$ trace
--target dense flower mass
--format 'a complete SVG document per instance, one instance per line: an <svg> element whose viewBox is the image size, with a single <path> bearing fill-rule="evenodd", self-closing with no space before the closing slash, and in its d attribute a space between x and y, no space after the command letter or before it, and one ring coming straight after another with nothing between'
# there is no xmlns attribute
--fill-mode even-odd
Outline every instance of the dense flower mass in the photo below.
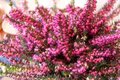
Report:
<svg viewBox="0 0 120 80"><path fill-rule="evenodd" d="M30 71L26 72L26 74L33 74L41 76L42 75L54 75L73 78L77 79L78 78L84 79L90 76L97 78L99 78L104 75L105 76L109 77L110 76L118 76L119 71L120 64L119 66L120 58L120 50L118 42L119 42L120 38L119 30L118 32L115 28L115 27L119 22L119 21L114 24L108 24L111 19L119 14L120 11L118 6L111 14L107 14L111 11L116 0L108 0L108 4L107 2L104 7L97 12L96 11L96 5L97 1L95 0L88 0L88 1L84 8L76 7L73 5L68 5L68 7L63 10L57 9L56 10L50 9L45 8L38 5L34 11L23 10L19 8L12 8L12 9L9 14L9 15L5 17L10 20L8 21L17 28L19 32L18 35L13 36L9 35L8 36L2 44L0 44L0 52L5 56L13 59L9 59L15 64L26 65L32 68L34 68ZM32 61L36 62L35 63L35 64L31 66ZM56 11L52 14L51 11ZM118 13L114 12L117 11Z"/></svg>

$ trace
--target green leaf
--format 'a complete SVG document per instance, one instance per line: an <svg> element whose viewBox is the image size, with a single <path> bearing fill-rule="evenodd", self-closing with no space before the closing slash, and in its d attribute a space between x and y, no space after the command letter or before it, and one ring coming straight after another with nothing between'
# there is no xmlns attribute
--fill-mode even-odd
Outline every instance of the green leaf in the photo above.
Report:
<svg viewBox="0 0 120 80"><path fill-rule="evenodd" d="M108 77L104 76L102 76L101 80L108 80Z"/></svg>
<svg viewBox="0 0 120 80"><path fill-rule="evenodd" d="M61 73L63 74L61 75L65 77L69 76L70 73L66 71L62 71Z"/></svg>

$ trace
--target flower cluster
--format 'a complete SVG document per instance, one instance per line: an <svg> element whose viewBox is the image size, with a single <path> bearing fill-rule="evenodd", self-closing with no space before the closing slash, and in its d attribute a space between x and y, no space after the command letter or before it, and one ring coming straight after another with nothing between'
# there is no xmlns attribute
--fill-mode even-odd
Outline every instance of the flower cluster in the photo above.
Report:
<svg viewBox="0 0 120 80"><path fill-rule="evenodd" d="M107 14L111 11L114 4L116 0L109 0L108 2L100 11L96 12L96 5L97 1L95 0L89 0L84 8L76 7L73 5L68 5L68 7L63 10L61 10L57 9L54 15L50 12L54 9L49 9L42 7L38 5L34 11L30 11L26 10L26 12L18 8L13 8L10 12L9 16L5 16L13 26L17 28L19 32L18 34L14 36L8 35L8 38L2 43L4 44L0 44L1 49L0 52L4 55L9 58L14 57L14 61L12 61L16 64L20 64L30 66L31 60L29 60L29 58L33 60L35 63L34 65L38 65L39 67L35 68L37 67L31 66L33 67L35 71L31 71L37 75L57 75L66 77L77 78L82 78L82 79L86 78L91 75L91 76L100 77L103 75L109 76L116 75L116 77L118 72L119 74L119 69L118 64L120 55L120 51L117 45L119 41L120 37L119 31L117 31L110 26L116 26L114 25L109 25L109 20L118 15L113 10L113 14ZM119 13L120 12L118 9L119 7L116 9ZM15 58L19 58L19 60L17 59ZM31 74L31 72L28 72L29 73Z"/></svg>
<svg viewBox="0 0 120 80"><path fill-rule="evenodd" d="M120 39L120 34L118 33L116 34L112 34L103 36L99 36L99 37L94 39L91 41L92 45L101 46L107 45L113 42L115 42L115 41Z"/></svg>

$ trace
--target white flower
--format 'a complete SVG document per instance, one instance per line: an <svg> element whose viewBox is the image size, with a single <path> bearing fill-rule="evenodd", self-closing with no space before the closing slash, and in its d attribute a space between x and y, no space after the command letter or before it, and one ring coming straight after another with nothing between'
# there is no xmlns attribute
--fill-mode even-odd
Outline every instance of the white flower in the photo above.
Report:
<svg viewBox="0 0 120 80"><path fill-rule="evenodd" d="M3 73L7 72L6 71L6 66L0 65L0 67Z"/></svg>

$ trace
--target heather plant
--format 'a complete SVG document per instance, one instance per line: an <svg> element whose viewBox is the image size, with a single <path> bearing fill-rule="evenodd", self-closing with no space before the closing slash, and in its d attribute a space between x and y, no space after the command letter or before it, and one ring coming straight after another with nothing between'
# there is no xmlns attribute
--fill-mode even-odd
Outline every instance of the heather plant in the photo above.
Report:
<svg viewBox="0 0 120 80"><path fill-rule="evenodd" d="M83 80L91 77L92 78L101 79L103 78L116 77L120 75L120 50L119 46L120 38L120 33L116 26L119 25L120 20L113 22L116 24L110 24L109 22L120 13L120 7L119 5L116 9L112 10L114 5L116 2L116 0L108 0L108 1L97 13L96 9L96 5L97 1L95 0L88 0L84 8L76 7L74 6L74 2L73 0L73 4L69 4L64 10L58 9L56 7L49 9L39 5L37 1L38 0L35 0L37 6L35 10L33 11L29 11L27 7L27 3L23 2L24 6L21 8L12 6L12 0L11 3L11 8L12 8L9 14L4 17L6 19L17 29L19 33L15 36L11 35L7 35L7 37L0 45L0 54L10 59L12 63L12 65L27 66L27 70L22 75L33 76L33 75L42 76L55 75L59 77L63 77L76 80L78 79Z"/></svg>

